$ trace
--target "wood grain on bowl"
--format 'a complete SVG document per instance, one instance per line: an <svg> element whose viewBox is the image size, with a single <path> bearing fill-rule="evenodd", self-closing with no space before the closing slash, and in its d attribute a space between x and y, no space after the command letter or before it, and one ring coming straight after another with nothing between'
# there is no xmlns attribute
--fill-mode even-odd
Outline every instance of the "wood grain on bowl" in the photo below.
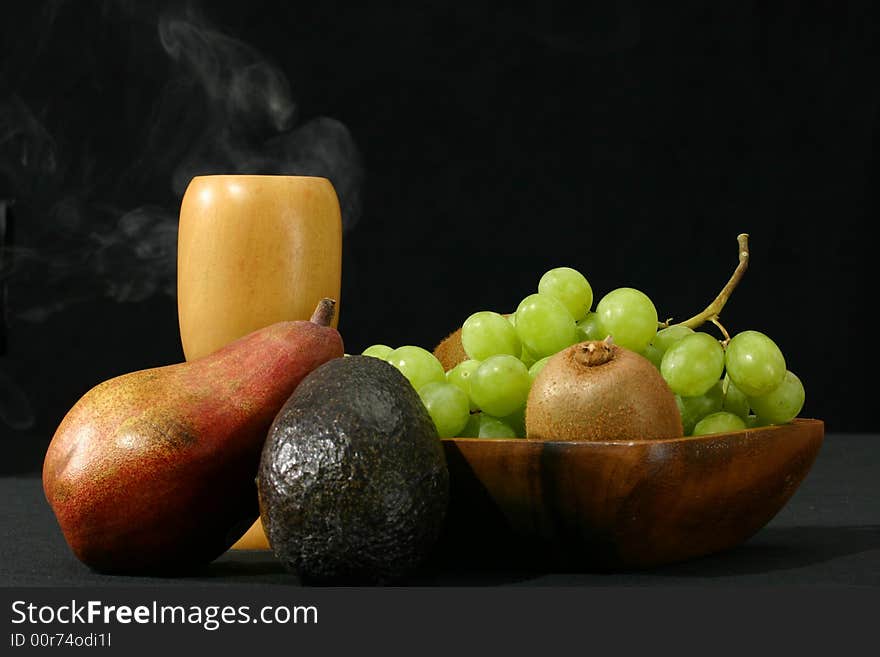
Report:
<svg viewBox="0 0 880 657"><path fill-rule="evenodd" d="M451 499L445 534L439 547L443 557L460 563L566 567L587 570L642 568L696 557L731 548L748 539L774 517L793 494L813 464L824 437L824 425L820 420L799 419L790 424L693 438L599 442L567 442L457 438L443 440L450 472Z"/></svg>

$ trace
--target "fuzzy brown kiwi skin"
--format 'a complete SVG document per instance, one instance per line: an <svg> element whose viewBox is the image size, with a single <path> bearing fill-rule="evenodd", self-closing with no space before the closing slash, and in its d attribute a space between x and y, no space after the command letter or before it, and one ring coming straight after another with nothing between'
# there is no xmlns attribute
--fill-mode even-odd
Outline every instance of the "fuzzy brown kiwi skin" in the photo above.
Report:
<svg viewBox="0 0 880 657"><path fill-rule="evenodd" d="M647 440L681 437L683 433L680 413L673 394L654 365L641 355L619 346L600 341L579 343L553 356L536 378L531 388L526 407L526 431L528 439L563 441Z"/></svg>
<svg viewBox="0 0 880 657"><path fill-rule="evenodd" d="M449 371L468 358L462 344L461 337L462 328L459 328L448 336L436 346L433 352L434 356L440 361L445 371Z"/></svg>

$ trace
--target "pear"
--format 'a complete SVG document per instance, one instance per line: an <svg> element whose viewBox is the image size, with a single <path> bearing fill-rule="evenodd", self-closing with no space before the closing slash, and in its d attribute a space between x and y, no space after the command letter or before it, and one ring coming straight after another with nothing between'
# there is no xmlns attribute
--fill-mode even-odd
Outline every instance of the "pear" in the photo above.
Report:
<svg viewBox="0 0 880 657"><path fill-rule="evenodd" d="M255 481L263 443L273 419L302 379L317 366L344 354L340 333L330 326L335 302L324 298L310 321L282 321L247 335L213 353L193 361L129 373L101 383L85 394L63 418L48 448L43 467L43 488L70 548L82 562L101 572L156 572L179 571L211 562L233 544L259 514Z"/></svg>

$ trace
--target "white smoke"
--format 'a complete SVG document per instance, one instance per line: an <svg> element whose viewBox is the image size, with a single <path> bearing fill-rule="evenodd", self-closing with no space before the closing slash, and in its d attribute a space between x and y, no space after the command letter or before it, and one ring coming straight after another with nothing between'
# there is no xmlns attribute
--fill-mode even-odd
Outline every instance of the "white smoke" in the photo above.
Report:
<svg viewBox="0 0 880 657"><path fill-rule="evenodd" d="M107 1L101 7L76 5L75 12L94 11L93 23L141 34L140 30L152 30L153 50L133 48L120 39L120 48L131 47L119 57L141 57L144 69L168 71L151 107L139 113L140 125L132 126L129 115L108 126L134 141L122 166L89 140L108 137L99 131L80 135L83 125L67 121L65 97L29 100L20 89L6 84L3 73L37 66L40 55L53 45L52 31L63 29L61 15L72 8L61 2L46 2L39 34L23 35L17 56L0 65L0 194L17 200L17 243L7 250L0 278L9 288L9 314L12 324L46 322L77 304L103 297L122 303L138 303L157 295L174 296L176 285L176 240L180 199L193 176L221 173L312 175L330 178L340 198L344 230L350 230L360 217L363 168L359 151L348 129L336 119L320 116L299 124L292 86L281 67L254 47L213 26L190 5L183 14L150 16L144 4L129 0ZM21 429L35 422L29 401L11 375L0 369L0 423ZM93 86L104 91L93 100L97 107L123 106L131 90L136 98L149 97L150 90L128 89L125 82L99 78L101 67L95 67ZM90 55L105 58L113 54L101 51Z"/></svg>
<svg viewBox="0 0 880 657"><path fill-rule="evenodd" d="M57 139L22 98L14 94L0 98L0 173L20 202L21 214L43 211L35 220L40 226L41 245L14 245L15 267L2 273L10 284L13 320L41 322L76 303L99 295L121 302L140 302L156 294L175 295L176 235L180 199L193 176L220 173L312 175L330 178L341 200L344 230L351 230L360 216L363 169L359 151L348 129L338 120L320 116L297 126L297 109L290 83L281 68L252 46L212 26L190 6L183 15L164 15L155 19L160 50L167 58L168 77L152 111L140 151L132 155L129 166L119 171L106 170L114 165L95 160L74 162L74 155L62 151L71 139ZM98 184L83 184L73 176L85 176L102 177L101 189L143 189L157 187L156 182L166 180L168 199L145 198L135 209L123 209L92 194ZM19 275L45 282L41 287L44 298L16 299L15 280ZM120 5L124 16L131 18L136 8Z"/></svg>

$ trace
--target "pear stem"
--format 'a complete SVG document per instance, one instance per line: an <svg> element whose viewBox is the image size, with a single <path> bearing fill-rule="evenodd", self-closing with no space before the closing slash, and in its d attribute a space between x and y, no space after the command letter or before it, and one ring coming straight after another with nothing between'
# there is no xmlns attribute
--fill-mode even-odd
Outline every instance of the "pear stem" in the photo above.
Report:
<svg viewBox="0 0 880 657"><path fill-rule="evenodd" d="M336 300L328 298L323 298L318 304L310 320L313 323L323 326L330 326L335 313Z"/></svg>
<svg viewBox="0 0 880 657"><path fill-rule="evenodd" d="M703 311L679 324L693 329L698 328L707 321L711 321L717 325L720 313L734 290L739 283L748 267L749 257L748 234L744 233L737 236L738 246L738 264L727 284L722 289L718 295ZM728 339L726 331L722 330Z"/></svg>

